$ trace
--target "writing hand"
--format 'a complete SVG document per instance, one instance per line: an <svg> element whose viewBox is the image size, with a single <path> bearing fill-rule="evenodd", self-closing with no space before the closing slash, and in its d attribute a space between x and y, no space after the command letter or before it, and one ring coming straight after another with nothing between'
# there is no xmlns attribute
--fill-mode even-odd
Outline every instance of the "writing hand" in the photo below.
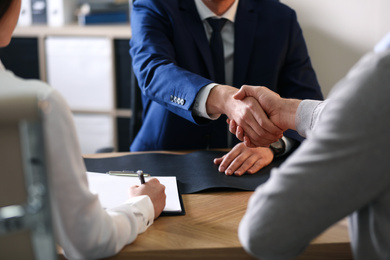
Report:
<svg viewBox="0 0 390 260"><path fill-rule="evenodd" d="M130 187L129 190L129 195L130 199L132 197L144 195L148 195L150 198L153 204L154 208L155 218L157 218L161 213L165 207L166 201L165 186L159 183L161 182L155 178L150 178L146 183L139 186L138 185Z"/></svg>
<svg viewBox="0 0 390 260"><path fill-rule="evenodd" d="M214 159L214 164L219 165L219 172L225 172L226 175L232 175L241 176L246 172L252 174L257 172L264 167L268 165L272 162L274 156L272 152L269 148L263 147L249 148L243 143L239 143L228 153L222 157Z"/></svg>

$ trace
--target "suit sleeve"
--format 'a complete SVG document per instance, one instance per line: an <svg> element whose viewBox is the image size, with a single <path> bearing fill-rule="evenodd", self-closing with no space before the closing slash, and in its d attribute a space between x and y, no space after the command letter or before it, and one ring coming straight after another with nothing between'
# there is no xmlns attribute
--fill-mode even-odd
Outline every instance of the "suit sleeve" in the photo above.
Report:
<svg viewBox="0 0 390 260"><path fill-rule="evenodd" d="M296 14L293 10L290 19L290 27L288 40L289 42L285 58L281 72L280 81L278 84L278 92L282 97L291 98L306 99L323 100L323 96L314 70L312 66L311 61L303 35L301 28L297 20Z"/></svg>
<svg viewBox="0 0 390 260"><path fill-rule="evenodd" d="M195 122L192 113L192 108L197 94L201 88L212 82L212 81L198 75L182 68L177 65L175 48L173 44L173 32L171 23L175 22L178 17L173 17L167 7L157 1L135 1L131 15L132 33L132 38L130 44L130 51L133 61L133 68L142 92L146 97L158 103L172 112L190 121Z"/></svg>

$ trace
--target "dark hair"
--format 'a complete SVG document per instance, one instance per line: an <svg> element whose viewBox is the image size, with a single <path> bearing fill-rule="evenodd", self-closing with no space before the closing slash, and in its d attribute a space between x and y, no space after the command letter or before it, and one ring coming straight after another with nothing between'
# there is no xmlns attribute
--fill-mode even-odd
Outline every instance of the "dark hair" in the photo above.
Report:
<svg viewBox="0 0 390 260"><path fill-rule="evenodd" d="M0 3L0 19L2 19L2 18L9 8L9 7L11 4L13 0L1 0Z"/></svg>

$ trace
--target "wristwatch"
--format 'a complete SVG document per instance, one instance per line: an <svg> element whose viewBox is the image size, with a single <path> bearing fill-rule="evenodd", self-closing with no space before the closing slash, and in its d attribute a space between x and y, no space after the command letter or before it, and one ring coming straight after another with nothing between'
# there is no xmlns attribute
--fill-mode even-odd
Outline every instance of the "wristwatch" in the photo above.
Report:
<svg viewBox="0 0 390 260"><path fill-rule="evenodd" d="M275 158L281 156L285 153L286 149L286 145L284 140L283 139L279 139L279 140L271 144L270 147L271 151L275 154L274 155Z"/></svg>

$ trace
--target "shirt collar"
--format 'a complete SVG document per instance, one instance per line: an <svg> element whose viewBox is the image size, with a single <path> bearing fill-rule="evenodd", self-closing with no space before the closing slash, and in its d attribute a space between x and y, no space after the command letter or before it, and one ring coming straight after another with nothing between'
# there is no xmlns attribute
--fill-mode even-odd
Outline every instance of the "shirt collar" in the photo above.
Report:
<svg viewBox="0 0 390 260"><path fill-rule="evenodd" d="M0 70L5 70L5 68L0 59Z"/></svg>
<svg viewBox="0 0 390 260"><path fill-rule="evenodd" d="M208 18L213 17L218 17L218 16L211 11L203 2L202 0L195 0L195 3L199 14L202 21L203 21ZM239 0L235 0L232 6L221 16L220 17L222 17L234 23L237 10L237 8Z"/></svg>

